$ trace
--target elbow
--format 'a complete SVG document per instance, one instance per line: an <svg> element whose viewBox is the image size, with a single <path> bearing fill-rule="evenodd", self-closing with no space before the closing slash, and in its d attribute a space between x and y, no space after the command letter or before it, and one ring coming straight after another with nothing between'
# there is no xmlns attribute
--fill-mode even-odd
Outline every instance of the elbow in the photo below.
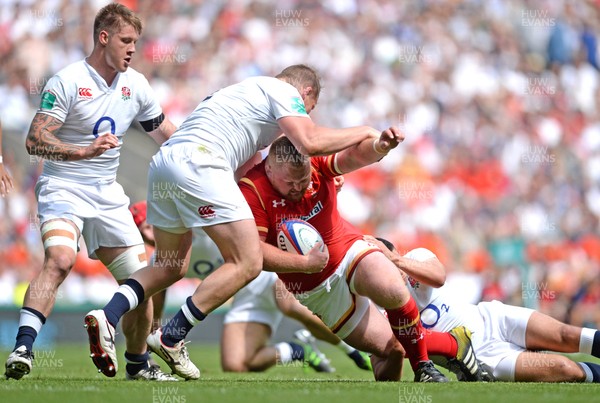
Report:
<svg viewBox="0 0 600 403"><path fill-rule="evenodd" d="M320 137L317 131L313 130L304 132L302 135L296 136L288 136L293 144L301 154L311 157L321 155L323 154L323 145L321 144Z"/></svg>
<svg viewBox="0 0 600 403"><path fill-rule="evenodd" d="M307 141L309 142L304 142L301 146L299 150L302 154L310 157L317 156L322 154L322 151L320 147L315 142Z"/></svg>
<svg viewBox="0 0 600 403"><path fill-rule="evenodd" d="M432 283L432 287L437 288L439 288L445 285L446 278L445 274L441 276L440 276L433 281Z"/></svg>
<svg viewBox="0 0 600 403"><path fill-rule="evenodd" d="M442 264L438 262L438 268L436 271L436 275L432 282L432 286L436 288L439 288L445 285L446 279L446 272Z"/></svg>

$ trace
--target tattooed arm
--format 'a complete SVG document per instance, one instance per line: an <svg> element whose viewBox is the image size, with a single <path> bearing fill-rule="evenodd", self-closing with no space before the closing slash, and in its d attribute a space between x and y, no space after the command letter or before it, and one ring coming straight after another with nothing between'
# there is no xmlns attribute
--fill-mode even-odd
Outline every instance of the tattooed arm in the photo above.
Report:
<svg viewBox="0 0 600 403"><path fill-rule="evenodd" d="M102 154L109 149L117 147L119 144L117 137L108 133L97 137L90 145L84 147L62 142L55 136L63 123L59 120L49 115L42 113L37 113L32 121L26 141L26 147L28 154L40 156L47 159L52 159L64 161L73 161L92 158Z"/></svg>

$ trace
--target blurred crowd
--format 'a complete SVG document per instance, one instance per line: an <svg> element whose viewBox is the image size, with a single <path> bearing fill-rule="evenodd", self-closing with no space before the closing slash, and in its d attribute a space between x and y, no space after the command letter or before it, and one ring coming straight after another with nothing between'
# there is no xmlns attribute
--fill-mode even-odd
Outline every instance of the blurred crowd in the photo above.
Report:
<svg viewBox="0 0 600 403"><path fill-rule="evenodd" d="M600 32L600 1L540 0L428 0L286 0L212 0L122 1L140 14L145 26L132 67L144 73L159 96L166 114L179 124L205 96L222 87L253 75L274 75L287 65L306 62L320 70L324 86L313 119L321 124L337 127L365 124L382 129L395 124L404 130L407 141L377 165L346 176L346 184L339 196L341 210L348 220L367 232L388 238L404 251L420 245L435 251L449 270L448 286L470 302L495 299L535 308L572 323L599 327L600 275L600 99L598 43ZM47 79L62 67L85 57L91 51L93 16L106 1L62 0L3 1L0 12L0 114L4 129L25 135ZM35 222L35 200L31 193L39 169L14 165L12 170L20 189L0 204L0 304L20 304L20 289L40 267L43 255ZM103 281L103 271L83 256L65 296L77 303L102 296L90 296L88 281Z"/></svg>

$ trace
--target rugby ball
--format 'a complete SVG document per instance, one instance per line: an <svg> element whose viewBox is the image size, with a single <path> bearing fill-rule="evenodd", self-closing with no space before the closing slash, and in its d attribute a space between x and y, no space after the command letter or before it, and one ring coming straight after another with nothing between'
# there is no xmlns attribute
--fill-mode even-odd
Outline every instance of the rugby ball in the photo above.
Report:
<svg viewBox="0 0 600 403"><path fill-rule="evenodd" d="M277 244L279 249L293 253L304 255L310 251L318 241L324 242L321 236L319 233L312 225L305 221L298 219L290 219L282 222L277 237ZM324 249L324 244L322 244L321 251Z"/></svg>

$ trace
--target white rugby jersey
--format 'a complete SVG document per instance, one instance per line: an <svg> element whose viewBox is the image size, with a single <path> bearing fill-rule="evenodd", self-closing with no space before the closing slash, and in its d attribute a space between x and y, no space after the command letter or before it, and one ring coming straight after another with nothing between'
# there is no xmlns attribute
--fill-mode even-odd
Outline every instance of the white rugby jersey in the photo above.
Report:
<svg viewBox="0 0 600 403"><path fill-rule="evenodd" d="M407 287L417 306L420 313L421 321L425 329L429 329L441 332L447 332L457 326L466 326L473 334L473 342L476 343L481 339L484 330L482 318L476 305L465 303L449 295L444 287L436 288L429 286L418 281L407 275L406 282ZM423 260L429 257L435 257L434 253L423 248L419 248L409 253L403 257L412 258L417 258L411 253L416 252L421 256L416 260Z"/></svg>
<svg viewBox="0 0 600 403"><path fill-rule="evenodd" d="M88 146L98 136L107 133L114 133L119 139L119 146L91 159L75 161L61 161L57 158L44 160L43 175L51 176L86 184L92 184L101 181L113 181L116 177L123 136L134 120L147 121L157 117L163 112L146 78L132 68L128 68L124 73L118 73L110 87L102 77L83 59L64 68L49 80L44 89L40 106L37 112L51 115L64 123L58 132L56 137L63 142L80 146Z"/></svg>
<svg viewBox="0 0 600 403"><path fill-rule="evenodd" d="M185 142L201 145L221 155L227 160L234 171L259 151L272 143L282 132L276 120L288 116L297 116L309 118L303 100L295 87L276 78L270 77L252 77L218 91L205 98L163 146Z"/></svg>

